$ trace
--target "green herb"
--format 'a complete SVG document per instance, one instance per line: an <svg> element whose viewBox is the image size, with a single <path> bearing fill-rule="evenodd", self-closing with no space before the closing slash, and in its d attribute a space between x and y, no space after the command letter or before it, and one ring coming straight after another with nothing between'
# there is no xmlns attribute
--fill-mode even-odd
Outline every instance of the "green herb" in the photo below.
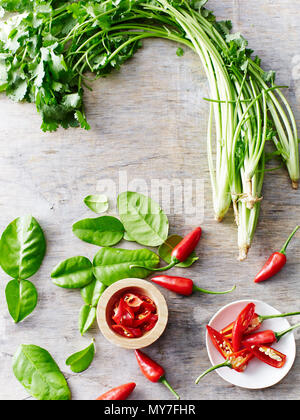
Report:
<svg viewBox="0 0 300 420"><path fill-rule="evenodd" d="M95 353L95 349L94 340L87 348L72 355L66 360L66 365L69 366L73 373L79 373L84 371L88 369L88 368L91 364L94 358Z"/></svg>
<svg viewBox="0 0 300 420"><path fill-rule="evenodd" d="M39 400L71 400L71 394L66 381L58 366L48 351L40 347L33 345L21 345L14 356L13 361L13 372L17 379L24 387L28 391L30 395Z"/></svg>
<svg viewBox="0 0 300 420"><path fill-rule="evenodd" d="M91 328L95 321L96 317L96 308L91 306L92 305L83 305L81 309L79 314L79 318L78 327L81 334L82 335L83 335Z"/></svg>
<svg viewBox="0 0 300 420"><path fill-rule="evenodd" d="M85 303L94 307L96 307L101 296L106 289L107 287L99 281L95 279L89 284L89 285L81 289L81 295Z"/></svg>
<svg viewBox="0 0 300 420"><path fill-rule="evenodd" d="M12 280L7 284L5 292L9 313L16 323L20 322L33 312L37 304L38 299L38 295L35 287L30 281L26 280Z"/></svg>
<svg viewBox="0 0 300 420"><path fill-rule="evenodd" d="M85 287L93 281L93 269L92 264L88 258L81 256L76 256L68 259L58 264L54 269L51 274L52 279L54 284L58 286L63 288L74 289Z"/></svg>
<svg viewBox="0 0 300 420"><path fill-rule="evenodd" d="M9 313L16 323L20 322L33 312L37 304L38 296L35 286L30 282L26 280L37 272L41 265L46 251L46 241L42 229L36 220L31 216L24 216L16 219L8 225L2 235L0 243L0 265L7 274L14 278L7 284L5 292Z"/></svg>
<svg viewBox="0 0 300 420"><path fill-rule="evenodd" d="M122 223L116 218L111 216L102 216L98 218L91 218L82 220L78 222L73 225L73 233L80 239L84 241L95 245L102 246L111 246L116 244L122 240L124 233L124 227Z"/></svg>
<svg viewBox="0 0 300 420"><path fill-rule="evenodd" d="M123 192L118 197L118 209L121 220L129 237L133 239L140 244L148 246L157 246L163 243L167 239L169 226L167 217L157 203L150 198L135 192Z"/></svg>
<svg viewBox="0 0 300 420"><path fill-rule="evenodd" d="M135 278L145 278L150 274L151 268L155 268L159 263L159 257L153 252L147 249L130 250L113 248L103 248L95 255L93 263L95 276L99 281L108 286L119 280L132 277ZM143 265L150 269L136 268L130 268L131 265Z"/></svg>
<svg viewBox="0 0 300 420"><path fill-rule="evenodd" d="M106 196L102 194L98 194L96 195L90 195L86 197L85 196L84 202L92 211L98 214L103 213L107 211L109 206L108 201Z"/></svg>
<svg viewBox="0 0 300 420"><path fill-rule="evenodd" d="M184 50L182 48L178 48L176 52L177 56L180 57L184 55Z"/></svg>
<svg viewBox="0 0 300 420"><path fill-rule="evenodd" d="M2 235L0 243L0 264L3 270L10 276L15 279L24 280L34 275L40 267L44 257L46 249L46 241L42 229L36 220L31 216L24 216L16 219L8 225Z"/></svg>
<svg viewBox="0 0 300 420"><path fill-rule="evenodd" d="M89 285L81 289L81 295L85 303L85 305L81 308L79 316L79 322L78 324L81 335L85 334L89 330L93 324L96 318L96 309L100 298L103 293L107 287L98 280L94 279Z"/></svg>
<svg viewBox="0 0 300 420"><path fill-rule="evenodd" d="M159 248L158 252L161 259L163 259L166 263L170 264L172 259L171 254L174 248L180 243L183 238L181 236L177 235L172 235L167 238L167 239ZM199 259L196 255L194 251L187 259L187 260L181 263L177 264L176 263L176 267L180 267L185 268L190 267L193 263Z"/></svg>

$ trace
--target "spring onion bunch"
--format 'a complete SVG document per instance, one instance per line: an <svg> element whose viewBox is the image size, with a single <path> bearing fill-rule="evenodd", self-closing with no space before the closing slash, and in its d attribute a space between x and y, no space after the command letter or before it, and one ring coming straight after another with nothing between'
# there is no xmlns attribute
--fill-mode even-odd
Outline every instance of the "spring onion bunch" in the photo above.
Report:
<svg viewBox="0 0 300 420"><path fill-rule="evenodd" d="M98 79L118 68L140 48L142 40L148 38L161 38L176 42L193 50L198 56L206 73L210 89L210 98L204 98L209 102L210 110L207 141L208 159L212 186L215 220L222 221L232 202L238 230L238 240L241 260L245 258L250 247L256 227L262 198L261 194L265 169L265 143L273 140L277 155L281 157L287 168L294 188L298 187L299 169L298 140L296 122L291 109L279 86L275 86L275 73L262 70L259 58L252 58L252 51L248 49L247 42L240 33L231 33L231 21L218 22L212 12L205 8L206 0L96 0L71 2L58 0L0 0L0 16L10 12L17 12L0 24L0 91L4 91L13 100L35 102L38 111L42 117L42 130L54 131L60 126L89 128L84 111L83 88L89 88L90 72Z"/></svg>

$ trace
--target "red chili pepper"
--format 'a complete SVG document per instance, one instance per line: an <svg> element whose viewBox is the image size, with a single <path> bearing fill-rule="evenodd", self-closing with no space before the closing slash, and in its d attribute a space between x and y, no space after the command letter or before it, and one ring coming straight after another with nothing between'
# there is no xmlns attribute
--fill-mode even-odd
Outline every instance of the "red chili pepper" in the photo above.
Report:
<svg viewBox="0 0 300 420"><path fill-rule="evenodd" d="M257 283L264 281L272 277L278 273L285 265L287 261L286 254L286 250L291 240L297 231L300 227L298 225L291 234L284 245L280 252L276 252L271 255L261 270L255 278L254 282Z"/></svg>
<svg viewBox="0 0 300 420"><path fill-rule="evenodd" d="M133 325L134 318L135 318L133 310L124 302L123 298L121 298L118 306L114 309L115 312L112 318L116 324L121 324L130 327Z"/></svg>
<svg viewBox="0 0 300 420"><path fill-rule="evenodd" d="M138 314L133 322L133 327L136 327L134 328L141 326L145 323L149 321L152 315L152 313L149 309L145 309L143 313Z"/></svg>
<svg viewBox="0 0 300 420"><path fill-rule="evenodd" d="M264 345L249 345L247 344L246 348L258 359L267 364L271 366L276 368L280 368L283 367L286 361L286 355L270 347L268 347Z"/></svg>
<svg viewBox="0 0 300 420"><path fill-rule="evenodd" d="M233 348L230 342L221 334L216 330L210 326L208 324L206 327L210 338L215 347L224 358L227 359L229 355L233 353Z"/></svg>
<svg viewBox="0 0 300 420"><path fill-rule="evenodd" d="M272 315L266 315L262 316L255 313L248 327L245 332L245 335L252 333L256 331L260 328L264 320L279 318L297 315L300 315L300 312L291 312L293 313L288 313ZM227 326L223 328L220 332L222 335L228 339L232 339L232 331L234 323L234 321Z"/></svg>
<svg viewBox="0 0 300 420"><path fill-rule="evenodd" d="M233 350L234 352L238 352L240 350L242 338L245 332L250 324L255 312L255 306L253 303L249 303L241 312L236 319L233 326L232 335L232 342Z"/></svg>
<svg viewBox="0 0 300 420"><path fill-rule="evenodd" d="M201 237L202 230L199 226L191 232L182 239L173 250L171 254L171 260L170 264L164 267L158 268L157 269L153 268L150 269L152 271L156 271L160 272L168 270L178 264L185 261L195 249ZM131 264L130 268L143 268L148 269L150 268L142 266L132 265Z"/></svg>
<svg viewBox="0 0 300 420"><path fill-rule="evenodd" d="M167 381L165 377L165 372L163 368L144 353L139 350L135 350L136 359L142 372L147 379L154 383L161 382L174 394L177 399L181 399L177 393L171 386Z"/></svg>
<svg viewBox="0 0 300 420"><path fill-rule="evenodd" d="M135 389L136 385L135 383L128 383L123 385L116 387L97 398L97 400L126 400L133 391Z"/></svg>
<svg viewBox="0 0 300 420"><path fill-rule="evenodd" d="M275 332L271 330L267 330L255 333L248 336L241 342L245 346L254 345L269 344L273 344L274 342L278 342L283 336L292 331L300 327L300 324L295 324L297 325L292 326L285 330L280 332Z"/></svg>
<svg viewBox="0 0 300 420"><path fill-rule="evenodd" d="M143 301L142 306L143 308L148 309L152 312L155 313L157 309L156 310L156 306L153 300L150 298L146 296L140 295L140 299Z"/></svg>
<svg viewBox="0 0 300 420"><path fill-rule="evenodd" d="M138 311L143 303L143 301L140 297L135 294L131 293L126 293L123 297L124 301L134 312Z"/></svg>
<svg viewBox="0 0 300 420"><path fill-rule="evenodd" d="M111 328L117 333L127 338L137 338L142 336L142 332L140 328L136 328L126 327L122 325L118 324L116 325L112 325Z"/></svg>
<svg viewBox="0 0 300 420"><path fill-rule="evenodd" d="M143 332L147 332L153 329L156 324L158 320L158 316L154 314L152 314L152 315L148 322L145 322L142 326L142 330Z"/></svg>
<svg viewBox="0 0 300 420"><path fill-rule="evenodd" d="M186 296L190 296L193 292L197 291L208 294L226 294L231 292L235 290L236 286L235 286L230 290L222 292L216 292L203 289L195 286L192 280L187 278L180 277L174 276L161 275L152 278L151 280L155 283L167 289L179 294Z"/></svg>
<svg viewBox="0 0 300 420"><path fill-rule="evenodd" d="M220 364L214 366L205 371L205 372L196 379L195 383L198 384L201 379L209 373L217 369L224 367L228 367L231 369L233 369L238 372L243 372L246 368L250 360L254 357L252 353L249 349L244 349L238 352L234 353L233 353L227 357L226 361Z"/></svg>

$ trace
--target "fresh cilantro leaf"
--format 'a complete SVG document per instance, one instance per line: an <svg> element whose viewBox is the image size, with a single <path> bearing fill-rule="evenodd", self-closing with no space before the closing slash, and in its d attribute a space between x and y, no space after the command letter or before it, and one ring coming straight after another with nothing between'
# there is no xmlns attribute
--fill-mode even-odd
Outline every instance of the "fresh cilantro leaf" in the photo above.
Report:
<svg viewBox="0 0 300 420"><path fill-rule="evenodd" d="M178 48L176 52L177 56L179 56L180 57L184 55L184 50L182 48Z"/></svg>

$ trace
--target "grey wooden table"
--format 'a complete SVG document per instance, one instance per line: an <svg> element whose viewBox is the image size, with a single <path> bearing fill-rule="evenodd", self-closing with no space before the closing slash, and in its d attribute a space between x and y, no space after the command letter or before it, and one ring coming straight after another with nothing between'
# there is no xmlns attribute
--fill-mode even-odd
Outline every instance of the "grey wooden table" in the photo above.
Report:
<svg viewBox="0 0 300 420"><path fill-rule="evenodd" d="M238 288L234 294L221 297L202 295L185 299L163 290L170 309L169 325L163 337L146 351L166 368L169 380L185 399L300 399L300 356L296 358L294 368L279 385L263 391L249 391L230 386L216 374L211 374L198 386L194 385L195 376L209 366L205 343L205 324L220 307L234 300L246 298L260 298L282 311L300 309L300 255L299 236L289 248L289 265L274 281L257 286L251 280L271 250L278 248L299 220L300 193L292 190L286 173L283 169L266 175L261 219L249 258L244 264L236 261L236 229L232 223L231 212L220 226L213 221L210 185L205 144L208 108L202 97L207 95L207 83L196 56L188 50L181 59L175 55L177 46L164 41L149 40L133 59L118 72L94 84L94 92L86 94L87 114L92 128L90 132L72 129L44 135L40 130L40 118L31 104L14 104L4 96L0 97L1 132L0 175L0 231L17 216L30 213L38 219L47 237L47 254L41 269L33 278L39 293L39 303L34 313L20 325L14 325L7 311L4 294L7 276L1 272L0 294L0 399L29 399L28 394L14 378L11 367L12 356L20 343L35 344L47 348L54 357L67 377L74 399L93 399L108 388L133 380L139 384L134 394L135 399L167 399L171 396L162 385L151 384L139 372L132 352L113 347L100 334L96 326L82 339L77 328L78 311L82 303L79 292L60 289L51 284L50 273L56 263L70 256L85 255L92 258L98 248L79 241L72 233L71 226L77 220L94 215L81 203L84 197L101 189L105 179L113 180L116 186L127 176L129 184L139 178L145 181L148 188L152 179L199 179L199 196L205 212L197 218L205 230L199 250L200 260L187 272L176 268L175 274L190 274L202 287L224 289L237 282ZM300 129L300 31L299 20L300 6L298 0L261 0L255 3L244 0L210 0L209 5L220 18L232 19L235 30L241 31L249 40L251 48L262 57L265 68L278 70L278 83L291 85L287 95L295 111ZM67 356L87 345L92 337L96 338L97 353L92 368L81 374L72 374L64 363ZM172 233L185 234L196 222L171 208L169 218ZM111 193L111 207L115 204L115 194ZM132 247L127 242L120 246Z"/></svg>

